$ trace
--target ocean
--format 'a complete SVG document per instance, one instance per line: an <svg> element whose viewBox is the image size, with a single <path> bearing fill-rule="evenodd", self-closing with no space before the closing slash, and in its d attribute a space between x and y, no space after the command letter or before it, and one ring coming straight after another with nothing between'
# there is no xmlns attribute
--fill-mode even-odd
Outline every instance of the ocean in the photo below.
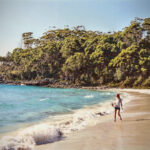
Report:
<svg viewBox="0 0 150 150"><path fill-rule="evenodd" d="M68 88L64 89L58 88L51 88L31 86L11 85L0 85L0 133L3 134L11 132L16 132L17 136L16 137L6 136L1 139L0 146L4 148L6 146L12 142L14 146L29 145L31 150L34 144L43 144L54 141L58 140L61 136L69 134L71 132L85 128L87 125L95 123L95 120L101 116L97 114L105 115L113 111L111 104L115 99L116 92L106 91L99 91L83 89Z"/></svg>

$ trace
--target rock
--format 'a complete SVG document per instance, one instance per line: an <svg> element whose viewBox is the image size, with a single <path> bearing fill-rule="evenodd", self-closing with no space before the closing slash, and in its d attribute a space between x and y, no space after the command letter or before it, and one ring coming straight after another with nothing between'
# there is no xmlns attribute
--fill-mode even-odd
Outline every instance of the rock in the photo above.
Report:
<svg viewBox="0 0 150 150"><path fill-rule="evenodd" d="M96 115L104 116L106 114L104 113L98 112L100 113L96 113Z"/></svg>
<svg viewBox="0 0 150 150"><path fill-rule="evenodd" d="M40 80L39 84L42 85L54 84L55 82L56 81L52 78L47 78Z"/></svg>
<svg viewBox="0 0 150 150"><path fill-rule="evenodd" d="M22 85L27 85L40 86L44 86L50 84L54 84L55 82L55 80L51 78L46 78L41 80L37 80L25 81L21 82Z"/></svg>
<svg viewBox="0 0 150 150"><path fill-rule="evenodd" d="M0 83L3 83L3 79L1 75L0 78Z"/></svg>

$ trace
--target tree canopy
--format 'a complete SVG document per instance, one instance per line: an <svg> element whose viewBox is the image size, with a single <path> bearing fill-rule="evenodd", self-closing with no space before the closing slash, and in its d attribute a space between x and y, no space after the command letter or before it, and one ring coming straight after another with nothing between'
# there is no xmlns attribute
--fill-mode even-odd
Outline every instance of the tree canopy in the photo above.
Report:
<svg viewBox="0 0 150 150"><path fill-rule="evenodd" d="M6 80L18 81L43 79L46 78L53 78L56 82L60 83L64 83L78 85L106 85L110 86L131 87L150 87L150 18L141 19L136 17L127 28L126 26L122 31L114 32L103 33L98 31L87 31L84 26L78 26L71 29L67 26L66 28L62 29L56 29L49 30L42 35L39 39L35 39L32 32L27 32L22 34L23 46L20 48L15 48L12 53L10 53L5 57L0 57L1 64L0 65L0 75Z"/></svg>

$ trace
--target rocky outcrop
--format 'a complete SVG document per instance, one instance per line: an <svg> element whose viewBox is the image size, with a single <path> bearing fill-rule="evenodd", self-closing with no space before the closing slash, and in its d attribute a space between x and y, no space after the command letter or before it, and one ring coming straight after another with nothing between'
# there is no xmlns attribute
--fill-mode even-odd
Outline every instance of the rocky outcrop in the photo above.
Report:
<svg viewBox="0 0 150 150"><path fill-rule="evenodd" d="M38 80L24 81L21 82L22 85L27 85L40 86L44 86L50 84L54 84L55 82L55 80L51 78L44 78L46 79Z"/></svg>
<svg viewBox="0 0 150 150"><path fill-rule="evenodd" d="M47 78L39 80L35 80L23 81L16 81L10 80L4 81L0 75L0 83L3 84L19 85L24 85L39 86L47 87L56 88L76 88L91 89L95 90L98 89L105 89L108 87L104 86L99 87L95 86L85 86L87 87L80 85L71 84L66 81L58 81L52 78Z"/></svg>
<svg viewBox="0 0 150 150"><path fill-rule="evenodd" d="M1 75L0 78L0 83L3 83L3 79Z"/></svg>
<svg viewBox="0 0 150 150"><path fill-rule="evenodd" d="M80 86L74 85L69 84L64 82L62 83L59 82L52 78L44 78L46 79L38 80L24 81L23 81L19 84L24 85L39 86L49 87L54 88L80 88Z"/></svg>

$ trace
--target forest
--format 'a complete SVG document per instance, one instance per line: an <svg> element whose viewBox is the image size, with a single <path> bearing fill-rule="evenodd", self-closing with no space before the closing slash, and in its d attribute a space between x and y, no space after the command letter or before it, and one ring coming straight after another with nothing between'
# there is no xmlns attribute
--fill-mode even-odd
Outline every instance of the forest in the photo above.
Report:
<svg viewBox="0 0 150 150"><path fill-rule="evenodd" d="M71 85L88 86L98 86L123 87L150 88L150 18L140 19L142 18L135 18L128 27L126 27L120 31L103 33L105 32L86 30L84 26L78 26L71 28L66 25L63 29L59 29L54 27L47 31L38 39L34 37L32 32L27 32L22 34L22 43L20 47L16 48L10 53L10 52L4 57L0 56L0 74L1 78L5 81L19 81L17 82L26 81L37 81L45 79L49 79L53 81L53 84Z"/></svg>

